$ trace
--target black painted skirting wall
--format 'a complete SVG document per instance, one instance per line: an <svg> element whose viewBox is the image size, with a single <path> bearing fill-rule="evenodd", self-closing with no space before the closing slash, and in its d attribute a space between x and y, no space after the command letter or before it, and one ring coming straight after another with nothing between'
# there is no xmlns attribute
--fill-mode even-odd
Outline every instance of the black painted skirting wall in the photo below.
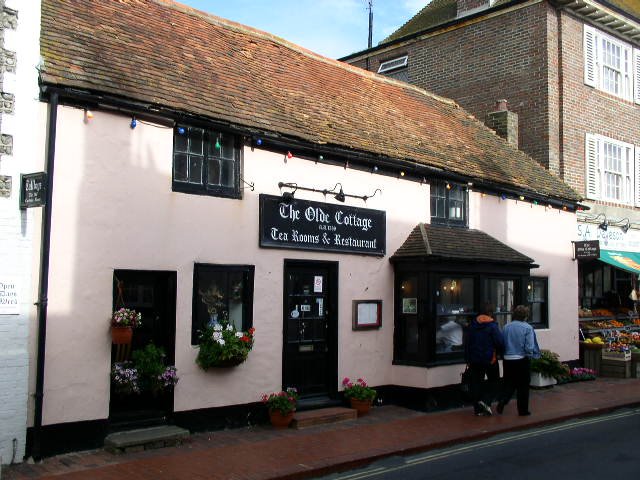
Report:
<svg viewBox="0 0 640 480"><path fill-rule="evenodd" d="M261 402L242 405L175 412L168 417L161 418L154 424L163 423L174 424L192 432L213 431L268 423L268 415L266 409ZM71 452L91 449L102 448L106 436L115 431L123 430L126 426L121 423L115 424L106 419L48 425L42 427L41 456L46 457ZM392 404L421 411L435 411L461 407L466 405L456 384L447 387L428 389L394 386L376 386L378 394L376 405ZM32 430L30 427L27 432L27 458L31 456ZM345 407L349 404L342 396L339 400ZM130 427L139 428L145 425L134 424Z"/></svg>

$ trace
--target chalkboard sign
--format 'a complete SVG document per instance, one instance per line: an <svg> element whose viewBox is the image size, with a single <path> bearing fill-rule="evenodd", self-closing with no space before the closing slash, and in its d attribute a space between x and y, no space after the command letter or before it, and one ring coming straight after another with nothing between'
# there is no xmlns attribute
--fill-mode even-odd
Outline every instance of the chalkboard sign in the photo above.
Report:
<svg viewBox="0 0 640 480"><path fill-rule="evenodd" d="M377 210L366 209L334 204L314 202L292 198L285 202L282 197L260 194L260 246L267 247L342 252L381 256L385 255L386 229L386 212Z"/></svg>
<svg viewBox="0 0 640 480"><path fill-rule="evenodd" d="M43 206L45 205L47 176L43 171L38 173L26 174L21 174L21 183L20 208L26 208Z"/></svg>

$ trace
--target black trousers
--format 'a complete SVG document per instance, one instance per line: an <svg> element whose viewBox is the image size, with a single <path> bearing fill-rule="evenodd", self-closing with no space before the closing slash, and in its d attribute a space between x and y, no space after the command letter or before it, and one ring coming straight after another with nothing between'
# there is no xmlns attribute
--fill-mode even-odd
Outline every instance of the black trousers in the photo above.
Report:
<svg viewBox="0 0 640 480"><path fill-rule="evenodd" d="M489 365L483 364L478 364L474 363L470 364L471 374L471 398L474 404L474 410L477 414L483 410L478 407L478 402L481 401L490 406L495 396L499 378L499 364L497 363Z"/></svg>
<svg viewBox="0 0 640 480"><path fill-rule="evenodd" d="M498 401L504 405L508 404L515 391L517 397L517 408L519 414L525 414L529 412L529 395L530 373L530 358L524 358L516 360L503 360L503 386L501 394L498 397Z"/></svg>

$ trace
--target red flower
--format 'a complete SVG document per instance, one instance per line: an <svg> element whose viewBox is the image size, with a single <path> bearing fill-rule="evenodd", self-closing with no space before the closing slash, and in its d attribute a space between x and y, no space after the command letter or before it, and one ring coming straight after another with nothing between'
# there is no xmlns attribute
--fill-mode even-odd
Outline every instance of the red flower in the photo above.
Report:
<svg viewBox="0 0 640 480"><path fill-rule="evenodd" d="M248 331L249 334L252 335L254 334L255 330L255 328L251 327Z"/></svg>

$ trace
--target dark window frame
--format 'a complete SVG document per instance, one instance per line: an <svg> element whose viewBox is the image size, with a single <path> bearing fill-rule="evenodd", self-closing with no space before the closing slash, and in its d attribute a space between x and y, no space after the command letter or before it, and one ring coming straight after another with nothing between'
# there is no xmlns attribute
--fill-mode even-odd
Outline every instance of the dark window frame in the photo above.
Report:
<svg viewBox="0 0 640 480"><path fill-rule="evenodd" d="M454 261L446 263L436 262L419 262L408 260L397 262L395 266L394 325L394 341L393 364L398 365L429 367L464 363L464 350L453 352L436 352L436 334L440 318L449 316L464 317L469 321L477 316L479 308L488 297L487 286L488 280L495 279L514 280L514 305L527 304L526 287L531 276L528 267L519 265L509 266L494 264L478 264L461 261ZM453 315L444 313L439 316L437 310L438 296L435 292L439 289L440 281L445 278L473 278L473 311L466 311ZM407 353L406 346L407 320L402 312L402 282L408 278L417 278L417 315L410 320L416 325L415 353Z"/></svg>
<svg viewBox="0 0 640 480"><path fill-rule="evenodd" d="M450 182L437 180L430 183L430 195L431 223L442 225L468 227L468 189L466 185ZM449 215L452 202L462 202L461 209L462 218L458 219ZM439 213L438 203L441 199L443 202L443 212ZM452 198L455 192L461 192L462 199Z"/></svg>
<svg viewBox="0 0 640 480"><path fill-rule="evenodd" d="M544 329L549 328L549 298L548 277L543 277L531 276L527 283L527 304L529 307L529 316L528 323L536 329ZM531 292L535 292L535 287L530 288L531 284L536 282L541 282L544 286L544 293L542 301L536 301L531 299ZM545 305L540 309L540 320L534 318L535 314L534 304L536 303Z"/></svg>
<svg viewBox="0 0 640 480"><path fill-rule="evenodd" d="M195 263L193 273L192 298L192 312L191 345L199 345L199 337L201 330L207 323L209 319L207 315L206 306L202 303L199 292L202 277L206 274L225 274L225 295L227 312L229 308L228 301L230 286L229 275L241 273L243 282L242 297L243 312L242 325L242 330L245 331L253 326L254 283L255 273L255 266L251 265L230 265L199 263Z"/></svg>
<svg viewBox="0 0 640 480"><path fill-rule="evenodd" d="M183 193L214 196L226 198L241 199L242 195L240 186L243 160L243 146L242 137L234 134L197 125L179 124L174 129L172 160L172 191ZM201 157L202 164L201 169L201 183L190 182L188 178L191 174L187 174L187 180L176 180L176 163L178 155L186 155L187 169L188 173L190 166L190 157ZM209 161L229 162L233 162L231 170L233 177L232 185L228 186L208 183ZM233 146L232 158L227 158L215 153L215 144L226 137L231 137ZM190 151L192 135L196 136L196 132L201 134L204 149L201 153ZM187 149L183 151L179 150L177 146L179 138L187 138ZM185 133L180 133L181 129Z"/></svg>

